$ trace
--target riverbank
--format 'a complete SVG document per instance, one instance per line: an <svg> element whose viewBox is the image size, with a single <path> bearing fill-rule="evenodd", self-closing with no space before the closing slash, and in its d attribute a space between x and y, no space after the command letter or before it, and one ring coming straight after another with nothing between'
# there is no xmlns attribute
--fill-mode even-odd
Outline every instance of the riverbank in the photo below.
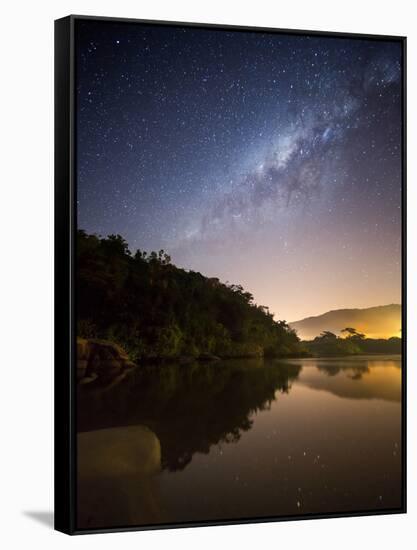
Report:
<svg viewBox="0 0 417 550"><path fill-rule="evenodd" d="M142 357L136 362L131 361L127 352L119 345L111 341L102 339L89 339L77 337L77 380L79 384L88 384L93 382L110 383L114 381L121 380L131 371L139 366L166 365L176 364L185 365L196 363L214 363L222 361L245 359L292 359L312 357L308 352L279 354L265 354L261 348L251 352L241 353L231 354L217 355L209 353L203 353L192 355L163 356L157 355Z"/></svg>

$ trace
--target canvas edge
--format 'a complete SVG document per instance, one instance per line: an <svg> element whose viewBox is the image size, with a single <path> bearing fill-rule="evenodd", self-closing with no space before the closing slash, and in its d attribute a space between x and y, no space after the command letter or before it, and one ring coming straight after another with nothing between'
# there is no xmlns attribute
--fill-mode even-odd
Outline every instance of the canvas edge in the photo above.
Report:
<svg viewBox="0 0 417 550"><path fill-rule="evenodd" d="M54 225L55 229L54 256L55 275L54 280L54 421L54 528L68 534L74 533L75 474L74 453L74 400L73 367L75 342L73 336L73 302L72 298L73 278L73 215L74 211L73 190L73 54L73 18L69 16L55 21L54 28L54 132L55 140L54 163Z"/></svg>

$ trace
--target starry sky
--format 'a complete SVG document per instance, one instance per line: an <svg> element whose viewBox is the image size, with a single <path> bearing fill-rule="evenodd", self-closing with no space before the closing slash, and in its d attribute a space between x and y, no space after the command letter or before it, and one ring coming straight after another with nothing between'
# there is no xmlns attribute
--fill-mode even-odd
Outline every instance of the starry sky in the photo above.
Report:
<svg viewBox="0 0 417 550"><path fill-rule="evenodd" d="M76 23L77 212L78 227L103 236L117 232L127 239L131 250L167 250L176 265L243 286L254 295L256 303L268 306L277 319L293 321L333 309L401 303L401 43L332 37L202 29L110 22L80 21Z"/></svg>

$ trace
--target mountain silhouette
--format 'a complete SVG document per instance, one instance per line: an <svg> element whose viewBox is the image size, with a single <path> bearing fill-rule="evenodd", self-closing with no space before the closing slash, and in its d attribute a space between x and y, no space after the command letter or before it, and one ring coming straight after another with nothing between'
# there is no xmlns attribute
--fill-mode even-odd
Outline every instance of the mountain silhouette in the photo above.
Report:
<svg viewBox="0 0 417 550"><path fill-rule="evenodd" d="M289 323L292 328L296 330L300 338L304 340L309 340L314 338L324 331L330 331L339 336L341 330L347 327L353 327L370 338L388 338L394 336L401 336L401 305L397 304L391 304L361 309L345 309L333 310L317 316L310 317L297 321Z"/></svg>

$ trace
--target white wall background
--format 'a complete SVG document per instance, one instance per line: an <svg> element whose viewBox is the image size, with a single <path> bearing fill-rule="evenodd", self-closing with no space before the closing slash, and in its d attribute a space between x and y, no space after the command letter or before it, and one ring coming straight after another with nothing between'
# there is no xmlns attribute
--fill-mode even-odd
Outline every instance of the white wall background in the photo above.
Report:
<svg viewBox="0 0 417 550"><path fill-rule="evenodd" d="M374 547L379 549L415 548L417 513L417 363L416 297L417 267L416 255L417 217L416 165L417 79L417 33L413 2L404 0L351 0L343 2L332 0L257 1L253 2L218 0L154 0L147 2L128 0L54 0L34 1L10 0L3 4L0 37L0 114L1 142L0 249L1 253L0 288L1 381L0 386L0 540L3 548L95 548L106 549L120 544L125 548L209 548L236 545L244 549L277 546L326 550ZM401 35L408 35L409 231L409 360L408 364L409 492L408 515L402 515L179 530L87 536L71 538L55 532L47 525L53 506L53 188L53 20L70 13L217 23Z"/></svg>

